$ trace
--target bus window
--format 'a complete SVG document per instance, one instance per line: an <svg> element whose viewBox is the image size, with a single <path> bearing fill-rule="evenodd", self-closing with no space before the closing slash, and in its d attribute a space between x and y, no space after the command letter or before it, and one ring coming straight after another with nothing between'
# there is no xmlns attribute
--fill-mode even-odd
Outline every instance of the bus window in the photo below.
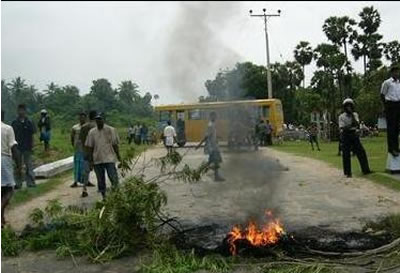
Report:
<svg viewBox="0 0 400 273"><path fill-rule="evenodd" d="M176 118L177 120L182 119L180 120L185 120L185 114L184 110L178 110L176 113Z"/></svg>
<svg viewBox="0 0 400 273"><path fill-rule="evenodd" d="M202 109L201 112L201 119L204 120L208 120L210 115L210 113L216 111L213 109ZM218 117L218 112L217 115Z"/></svg>
<svg viewBox="0 0 400 273"><path fill-rule="evenodd" d="M265 119L269 118L269 107L267 106L261 106L263 107L259 107L259 116L265 118Z"/></svg>
<svg viewBox="0 0 400 273"><path fill-rule="evenodd" d="M160 111L160 121L163 122L169 121L171 118L171 111Z"/></svg>
<svg viewBox="0 0 400 273"><path fill-rule="evenodd" d="M194 110L189 110L189 120L200 120L201 118L201 113L200 109L192 109Z"/></svg>

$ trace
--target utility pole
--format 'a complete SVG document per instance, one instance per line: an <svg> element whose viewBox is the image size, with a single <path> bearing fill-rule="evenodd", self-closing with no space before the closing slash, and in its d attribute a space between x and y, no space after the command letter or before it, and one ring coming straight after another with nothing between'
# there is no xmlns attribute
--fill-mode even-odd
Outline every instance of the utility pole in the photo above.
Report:
<svg viewBox="0 0 400 273"><path fill-rule="evenodd" d="M265 30L266 46L266 56L267 66L266 64L267 72L267 82L268 94L268 98L273 98L272 85L270 64L269 45L268 36L267 25L267 21L268 17L275 17L280 16L281 10L277 10L278 14L266 14L266 10L267 9L263 8L263 14L252 14L253 12L251 9L249 12L251 17L263 17L264 19Z"/></svg>

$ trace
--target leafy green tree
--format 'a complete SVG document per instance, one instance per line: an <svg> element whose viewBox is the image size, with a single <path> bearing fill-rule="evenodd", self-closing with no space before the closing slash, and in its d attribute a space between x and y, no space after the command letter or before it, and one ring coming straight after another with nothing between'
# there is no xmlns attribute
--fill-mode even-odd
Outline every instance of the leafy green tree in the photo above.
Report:
<svg viewBox="0 0 400 273"><path fill-rule="evenodd" d="M296 99L295 95L296 91L300 86L303 79L303 71L299 63L295 62L287 62L283 64L277 63L272 64L272 79L274 94L274 96L282 101L284 116L286 122L296 122Z"/></svg>
<svg viewBox="0 0 400 273"><path fill-rule="evenodd" d="M46 95L44 98L44 104L47 109L52 111L53 113L57 113L61 120L65 120L74 119L78 112L82 110L81 98L79 94L79 90L77 87L68 85L63 87L59 87L53 83L50 83L46 91Z"/></svg>
<svg viewBox="0 0 400 273"><path fill-rule="evenodd" d="M137 99L140 97L138 88L140 87L135 83L129 80L130 81L122 81L119 85L117 91L118 91L118 95L120 100L128 103L132 103Z"/></svg>
<svg viewBox="0 0 400 273"><path fill-rule="evenodd" d="M334 44L343 48L347 60L348 58L348 45L352 43L353 39L356 35L356 31L354 27L357 24L355 20L350 18L346 16L341 17L333 16L326 19L323 25L323 30L329 40Z"/></svg>
<svg viewBox="0 0 400 273"><path fill-rule="evenodd" d="M117 98L116 100L117 91L113 89L111 84L107 79L101 78L102 79L95 80L93 81L93 85L91 87L90 95L93 96L94 101L95 99L96 109L99 111L107 112L107 111L111 110L116 106Z"/></svg>
<svg viewBox="0 0 400 273"><path fill-rule="evenodd" d="M355 42L352 51L352 53L356 61L361 58L363 59L364 75L369 71L373 71L382 65L381 59L384 44L379 41L384 37L377 32L380 26L381 22L381 18L379 12L372 6L370 7L366 7L361 11L359 15L361 19L358 25L361 28L362 32L361 34L357 33L354 38Z"/></svg>
<svg viewBox="0 0 400 273"><path fill-rule="evenodd" d="M384 50L385 58L393 64L400 63L400 45L399 41L395 40L386 44Z"/></svg>
<svg viewBox="0 0 400 273"><path fill-rule="evenodd" d="M2 109L5 113L5 122L10 123L15 115L16 110L15 107L14 102L12 98L11 90L8 87L8 85L5 80L1 80L1 107Z"/></svg>
<svg viewBox="0 0 400 273"><path fill-rule="evenodd" d="M345 55L334 45L322 43L316 47L314 57L316 61L317 67L322 68L324 72L330 74L330 78L331 78L333 82L329 84L330 88L330 92L333 92L333 99L335 99L337 93L335 86L335 82L337 83L339 94L339 98L343 101L344 94L343 85L344 71L346 63L347 63ZM333 105L336 102L332 101Z"/></svg>
<svg viewBox="0 0 400 273"><path fill-rule="evenodd" d="M26 104L27 108L29 114L36 112L40 107L37 100L39 96L36 96L37 90L33 85L28 86L25 81L19 77L17 77L7 84L8 91L10 96L9 101L11 104L13 109L12 112L14 113L16 112L16 108L18 104Z"/></svg>
<svg viewBox="0 0 400 273"><path fill-rule="evenodd" d="M312 60L313 56L313 50L308 41L300 41L300 42L296 47L294 51L294 57L297 62L302 66L303 76L303 87L305 87L305 66L310 64Z"/></svg>
<svg viewBox="0 0 400 273"><path fill-rule="evenodd" d="M389 71L385 66L381 69L377 70L370 73L364 78L362 87L358 95L355 100L357 109L360 115L360 119L364 121L370 125L375 125L379 116L383 114L383 108L380 97L379 91L381 87L382 82L389 77Z"/></svg>
<svg viewBox="0 0 400 273"><path fill-rule="evenodd" d="M295 102L296 100L295 109L296 109L295 113L296 121L304 125L309 125L310 121L310 113L314 111L324 111L321 95L310 88L299 88L295 94Z"/></svg>

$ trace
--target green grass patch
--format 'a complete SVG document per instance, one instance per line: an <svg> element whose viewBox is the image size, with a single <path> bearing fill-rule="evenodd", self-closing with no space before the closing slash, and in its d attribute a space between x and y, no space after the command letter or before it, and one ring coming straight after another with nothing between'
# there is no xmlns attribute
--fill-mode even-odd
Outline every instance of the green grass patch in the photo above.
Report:
<svg viewBox="0 0 400 273"><path fill-rule="evenodd" d="M64 128L62 129L58 128L54 128L51 132L52 136L50 142L50 150L48 153L44 152L44 144L39 141L39 134L35 134L35 145L33 151L33 156L35 167L40 165L52 162L72 156L74 152L74 148L71 144L70 137L70 129Z"/></svg>
<svg viewBox="0 0 400 273"><path fill-rule="evenodd" d="M34 165L37 166L48 163L63 159L74 155L74 149L71 144L70 137L70 128L54 128L51 133L52 135L50 143L50 151L46 153L44 150L44 144L38 141L39 134L35 135L35 145L33 151L33 155ZM149 145L142 145L128 144L127 135L127 128L117 128L118 133L120 138L120 149L121 153L127 150L130 146L134 146L140 151L144 151Z"/></svg>
<svg viewBox="0 0 400 273"><path fill-rule="evenodd" d="M400 181L392 177L385 171L387 156L386 138L384 135L372 138L363 138L361 141L367 153L368 158L371 170L375 171L375 173L367 176L363 176L356 156L352 157L352 168L354 176L363 177L396 190L400 191ZM342 157L337 155L338 153L338 142L320 142L321 151L312 150L309 142L305 141L288 141L281 145L270 146L277 150L315 159L326 162L342 170Z"/></svg>
<svg viewBox="0 0 400 273"><path fill-rule="evenodd" d="M16 191L12 197L10 202L10 206L17 206L29 201L33 199L41 196L51 191L59 185L63 183L67 177L71 176L72 171L68 171L49 179L47 182L39 184L34 188L24 188Z"/></svg>
<svg viewBox="0 0 400 273"><path fill-rule="evenodd" d="M173 245L167 243L157 248L153 251L153 256L150 264L143 264L141 270L142 273L162 273L166 272L171 273L188 273L200 271L213 272L230 272L231 268L231 261L228 259L217 255L199 256L194 253L194 251L187 251L179 250Z"/></svg>

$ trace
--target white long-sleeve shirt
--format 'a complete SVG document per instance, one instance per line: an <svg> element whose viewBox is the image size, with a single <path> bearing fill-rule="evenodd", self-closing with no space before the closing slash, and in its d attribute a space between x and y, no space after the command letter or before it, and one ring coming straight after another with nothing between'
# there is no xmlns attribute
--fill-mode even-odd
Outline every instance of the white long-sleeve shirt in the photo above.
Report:
<svg viewBox="0 0 400 273"><path fill-rule="evenodd" d="M396 102L400 102L400 81L399 79L395 80L393 77L384 81L381 88L381 95L382 93L385 97L385 100L388 101Z"/></svg>

